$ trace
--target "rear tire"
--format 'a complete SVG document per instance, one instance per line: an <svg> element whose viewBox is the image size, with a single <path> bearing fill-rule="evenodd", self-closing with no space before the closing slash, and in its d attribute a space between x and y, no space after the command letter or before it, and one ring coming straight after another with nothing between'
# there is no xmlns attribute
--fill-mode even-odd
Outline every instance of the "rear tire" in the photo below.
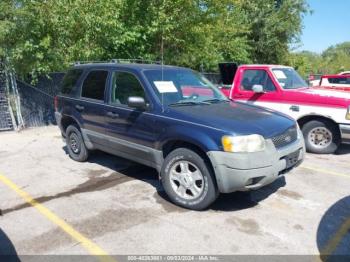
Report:
<svg viewBox="0 0 350 262"><path fill-rule="evenodd" d="M80 162L84 162L88 159L89 155L89 152L85 145L82 135L80 131L76 125L70 125L66 130L66 143L69 155L73 160Z"/></svg>
<svg viewBox="0 0 350 262"><path fill-rule="evenodd" d="M340 142L340 134L337 126L329 121L325 120L313 120L304 124L302 128L302 132L304 137L307 152L319 154L331 154L335 152L339 146Z"/></svg>
<svg viewBox="0 0 350 262"><path fill-rule="evenodd" d="M219 194L213 172L211 168L205 160L199 154L192 150L184 148L180 148L171 152L165 159L161 172L161 179L163 187L172 202L183 207L194 210L201 210L205 209L213 203L217 198Z"/></svg>

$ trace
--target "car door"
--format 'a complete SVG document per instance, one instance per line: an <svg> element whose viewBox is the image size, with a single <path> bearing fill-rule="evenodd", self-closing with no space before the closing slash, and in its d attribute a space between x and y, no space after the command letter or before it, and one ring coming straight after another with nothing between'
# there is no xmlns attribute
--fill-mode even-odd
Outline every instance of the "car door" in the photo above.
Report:
<svg viewBox="0 0 350 262"><path fill-rule="evenodd" d="M238 82L238 86L235 86L235 92L233 92L232 97L237 100L241 100L248 103L263 106L274 109L278 110L279 104L281 102L282 96L281 92L277 89L275 84L272 79L270 73L264 69L244 69L242 73ZM255 86L262 86L264 92L258 93L254 92L253 87Z"/></svg>
<svg viewBox="0 0 350 262"><path fill-rule="evenodd" d="M109 97L109 105L106 114L106 133L109 138L110 142L109 146L113 148L117 154L126 156L127 157L131 156L135 159L136 158L141 162L154 161L154 156L152 155L152 151L155 145L154 125L155 123L153 115L148 112L152 107L146 94L143 86L138 77L133 73L125 71L112 71ZM129 97L143 97L149 107L143 110L129 107L127 102Z"/></svg>
<svg viewBox="0 0 350 262"><path fill-rule="evenodd" d="M92 143L101 145L105 144L105 140L102 138L105 133L105 96L106 88L108 81L108 76L109 72L106 70L90 70L86 75L83 81L81 88L81 99L77 101L75 106L75 110L79 111L81 116L83 125L82 124L83 133L88 136Z"/></svg>

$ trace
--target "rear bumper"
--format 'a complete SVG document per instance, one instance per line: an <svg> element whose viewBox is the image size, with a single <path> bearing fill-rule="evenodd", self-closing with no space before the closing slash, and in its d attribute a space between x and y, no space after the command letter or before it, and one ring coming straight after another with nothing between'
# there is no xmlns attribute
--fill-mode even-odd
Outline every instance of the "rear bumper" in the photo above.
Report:
<svg viewBox="0 0 350 262"><path fill-rule="evenodd" d="M293 168L299 165L304 160L305 150L304 141L301 134L299 134L299 139L295 142L283 148L276 150L276 149L271 140L267 140L266 150L262 152L250 153L230 153L218 151L211 151L207 153L213 165L219 190L222 193L228 193L236 191L241 191L252 190L260 188L275 181ZM292 159L292 163L288 161Z"/></svg>
<svg viewBox="0 0 350 262"><path fill-rule="evenodd" d="M65 137L65 133L63 128L62 125L61 121L62 117L62 114L56 111L55 114L55 116L56 122L61 131L62 137Z"/></svg>
<svg viewBox="0 0 350 262"><path fill-rule="evenodd" d="M348 124L340 124L339 126L341 134L341 139L343 143L350 143L350 125Z"/></svg>

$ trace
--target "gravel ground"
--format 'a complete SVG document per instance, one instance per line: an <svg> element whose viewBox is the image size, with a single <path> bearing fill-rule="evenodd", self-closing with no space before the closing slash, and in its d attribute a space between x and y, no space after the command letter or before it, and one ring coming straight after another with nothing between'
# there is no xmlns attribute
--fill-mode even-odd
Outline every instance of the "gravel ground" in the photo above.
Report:
<svg viewBox="0 0 350 262"><path fill-rule="evenodd" d="M222 195L207 211L199 212L186 210L169 203L159 184L155 170L117 157L102 153L96 153L85 163L79 163L70 159L57 127L46 127L26 130L19 133L12 132L0 133L0 174L14 182L19 189L27 193L89 240L108 253L114 255L162 255L173 254L250 255L317 255L321 252L350 255L350 199L349 195L350 183L350 146L344 145L335 155L317 155L307 154L304 164L269 186L253 192L241 192ZM88 249L29 204L13 190L0 181L0 254L36 255L41 254L68 255L89 254Z"/></svg>

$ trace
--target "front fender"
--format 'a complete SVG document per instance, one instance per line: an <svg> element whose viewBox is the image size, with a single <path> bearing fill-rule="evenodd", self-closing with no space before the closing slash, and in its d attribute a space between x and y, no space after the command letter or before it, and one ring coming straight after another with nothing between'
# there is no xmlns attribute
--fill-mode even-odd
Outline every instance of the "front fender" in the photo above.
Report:
<svg viewBox="0 0 350 262"><path fill-rule="evenodd" d="M158 139L157 138L158 142L156 146L158 150L161 150L166 143L170 141L181 141L193 144L200 148L205 152L212 151L218 151L222 150L221 145L221 136L224 134L219 134L219 132L214 130L210 130L206 129L204 130L200 128L188 127L176 125L169 125L162 131Z"/></svg>

